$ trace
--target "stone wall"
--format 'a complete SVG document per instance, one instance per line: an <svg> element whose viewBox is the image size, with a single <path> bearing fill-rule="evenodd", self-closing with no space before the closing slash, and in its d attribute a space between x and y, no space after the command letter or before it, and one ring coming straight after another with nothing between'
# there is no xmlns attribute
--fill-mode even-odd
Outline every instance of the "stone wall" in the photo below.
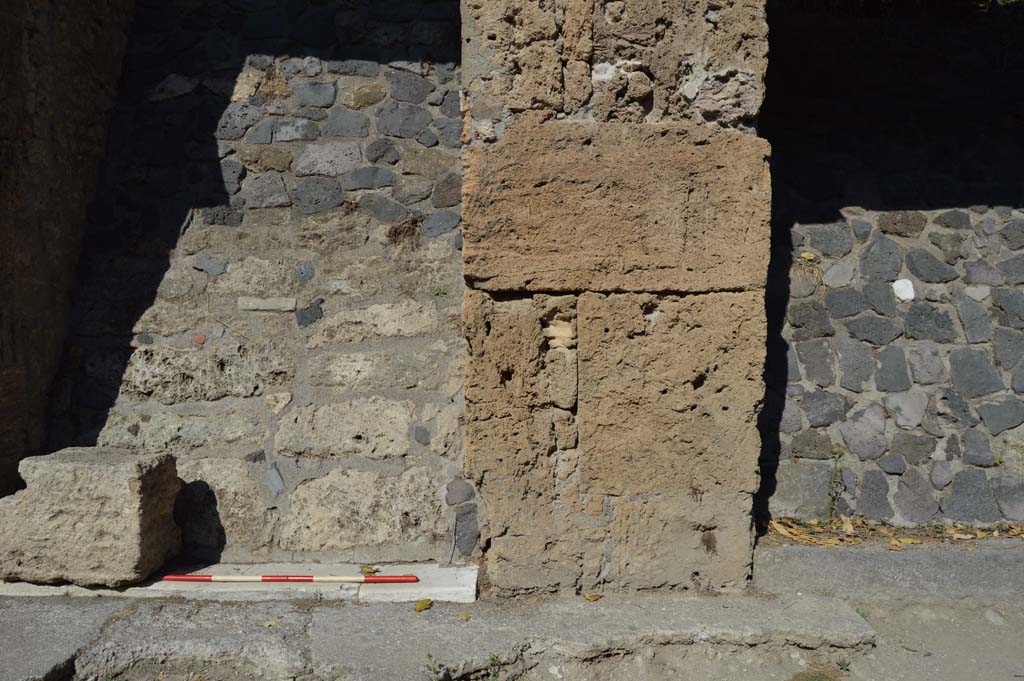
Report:
<svg viewBox="0 0 1024 681"><path fill-rule="evenodd" d="M773 272L769 286L769 322L773 335L769 353L768 399L762 426L767 431L765 457L771 514L817 519L844 513L906 526L951 521L979 524L1024 520L1024 366L1018 362L1024 349L1024 254L1024 184L1018 168L1024 141L1018 118L1023 102L1019 90L1004 87L1024 76L1024 60L1012 48L1024 23L1021 12L1008 8L960 7L928 12L867 6L829 13L775 4L769 13L773 40L765 132L774 149Z"/></svg>
<svg viewBox="0 0 1024 681"><path fill-rule="evenodd" d="M754 425L763 390L760 377L764 355L763 292L768 251L768 145L751 133L761 103L767 32L761 2L559 0L463 3L463 74L469 113L464 168L466 294L463 315L469 346L466 382L466 475L479 489L486 513L482 536L488 580L501 594L604 588L712 588L741 586L749 573L751 543L750 498L756 487L757 434Z"/></svg>
<svg viewBox="0 0 1024 681"><path fill-rule="evenodd" d="M85 3L18 0L5 4L3 20L0 24L0 70L3 74L0 91L4 104L0 111L0 247L0 295L4 302L0 314L0 496L14 490L19 484L17 463L26 456L39 453L43 445L47 390L58 367L64 334L69 291L79 250L80 227L93 190L125 43L125 30L133 3L129 0L101 0Z"/></svg>
<svg viewBox="0 0 1024 681"><path fill-rule="evenodd" d="M192 554L229 559L449 560L455 531L461 556L476 551L476 519L473 504L446 505L446 486L457 476L462 457L460 426L464 341L459 331L461 280L458 6L449 1L139 3L100 186L89 222L75 302L75 321L51 421L53 445L91 444L174 454L186 485L176 512ZM465 486L455 482L449 502L466 502Z"/></svg>

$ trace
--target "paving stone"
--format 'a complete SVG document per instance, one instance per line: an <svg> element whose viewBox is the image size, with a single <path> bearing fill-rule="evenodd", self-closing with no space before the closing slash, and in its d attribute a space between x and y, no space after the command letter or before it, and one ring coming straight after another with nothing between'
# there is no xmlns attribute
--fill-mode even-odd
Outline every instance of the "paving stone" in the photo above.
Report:
<svg viewBox="0 0 1024 681"><path fill-rule="evenodd" d="M909 469L900 479L893 501L897 511L905 522L913 524L924 524L930 522L939 511L939 506L935 499L929 481L916 469Z"/></svg>
<svg viewBox="0 0 1024 681"><path fill-rule="evenodd" d="M826 430L812 428L799 433L792 438L786 449L791 458L826 460L831 458L835 446Z"/></svg>
<svg viewBox="0 0 1024 681"><path fill-rule="evenodd" d="M961 347L952 349L949 357L952 382L957 391L966 398L980 397L1005 389L1002 379L992 362L991 357L987 351Z"/></svg>
<svg viewBox="0 0 1024 681"><path fill-rule="evenodd" d="M808 461L789 461L781 463L776 472L776 489L769 501L771 514L775 517L793 517L806 520L817 519L827 519L829 514L831 487L831 473L832 467L829 463Z"/></svg>
<svg viewBox="0 0 1024 681"><path fill-rule="evenodd" d="M423 226L425 234L429 237L435 237L450 231L458 226L461 222L461 218L459 214L450 210L438 210L430 214L424 221Z"/></svg>
<svg viewBox="0 0 1024 681"><path fill-rule="evenodd" d="M795 260L790 272L790 299L805 298L815 293L818 284L816 270L803 264L803 260Z"/></svg>
<svg viewBox="0 0 1024 681"><path fill-rule="evenodd" d="M883 401L889 414L892 415L897 426L906 429L916 428L922 423L928 403L928 397L925 393L911 391L883 397Z"/></svg>
<svg viewBox="0 0 1024 681"><path fill-rule="evenodd" d="M948 372L939 349L931 345L915 345L908 349L907 357L913 379L917 384L927 385L945 382L948 378Z"/></svg>
<svg viewBox="0 0 1024 681"><path fill-rule="evenodd" d="M293 93L299 106L320 107L329 107L335 102L336 88L333 83L325 82L308 82L306 83L299 83L292 86Z"/></svg>
<svg viewBox="0 0 1024 681"><path fill-rule="evenodd" d="M852 282L854 274L854 267L851 262L844 260L835 263L827 269L823 277L823 283L829 288L837 289L847 286Z"/></svg>
<svg viewBox="0 0 1024 681"><path fill-rule="evenodd" d="M990 485L998 505L1005 519L1014 522L1024 522L1024 477L1016 476L1001 476L990 479Z"/></svg>
<svg viewBox="0 0 1024 681"><path fill-rule="evenodd" d="M902 431L894 433L891 450L900 454L910 465L916 466L924 464L929 460L936 447L938 442L935 437L928 435L916 435Z"/></svg>
<svg viewBox="0 0 1024 681"><path fill-rule="evenodd" d="M273 142L280 142L297 141L301 140L305 141L314 140L318 138L320 134L319 126L313 121L305 119L287 119L278 121L273 133Z"/></svg>
<svg viewBox="0 0 1024 681"><path fill-rule="evenodd" d="M393 141L389 139L383 138L372 141L368 144L365 151L367 160L371 163L384 163L393 165L400 160L400 155L398 150Z"/></svg>
<svg viewBox="0 0 1024 681"><path fill-rule="evenodd" d="M235 194L240 190L242 181L245 177L246 173L246 168L242 163L235 159L226 159L221 162L221 177L222 175L225 191L229 194Z"/></svg>
<svg viewBox="0 0 1024 681"><path fill-rule="evenodd" d="M998 435L1005 431L1016 427L1024 422L1024 406L1019 399L1012 397L1005 397L994 401L982 403L977 406L977 411L983 423L992 435Z"/></svg>
<svg viewBox="0 0 1024 681"><path fill-rule="evenodd" d="M892 281L897 278L903 262L903 258L898 245L891 239L880 236L874 239L861 251L859 265L861 276L867 280L875 279L885 281Z"/></svg>
<svg viewBox="0 0 1024 681"><path fill-rule="evenodd" d="M887 392L897 392L910 389L911 384L906 359L903 349L898 346L890 346L882 349L879 353L879 366L875 376L876 390Z"/></svg>
<svg viewBox="0 0 1024 681"><path fill-rule="evenodd" d="M918 302L912 304L905 316L906 333L908 337L921 340L930 340L942 343L956 341L959 335L950 316L947 312L932 304L923 302Z"/></svg>
<svg viewBox="0 0 1024 681"><path fill-rule="evenodd" d="M267 172L249 178L245 184L246 208L259 208L282 207L292 205L281 174L276 172Z"/></svg>
<svg viewBox="0 0 1024 681"><path fill-rule="evenodd" d="M942 252L944 262L950 265L952 265L968 256L965 246L966 236L962 234L936 233L931 233L929 237L930 242L934 245Z"/></svg>
<svg viewBox="0 0 1024 681"><path fill-rule="evenodd" d="M228 140L236 140L242 138L248 128L259 122L264 117L264 112L260 107L244 103L231 102L224 110L220 117L214 135L217 139Z"/></svg>
<svg viewBox="0 0 1024 681"><path fill-rule="evenodd" d="M297 176L320 175L335 177L358 167L361 162L361 151L358 143L351 141L329 141L321 140L306 145L302 152L294 164L294 171Z"/></svg>
<svg viewBox="0 0 1024 681"><path fill-rule="evenodd" d="M367 116L359 112L341 108L331 110L322 128L323 135L327 137L367 137L369 129L369 120Z"/></svg>
<svg viewBox="0 0 1024 681"><path fill-rule="evenodd" d="M902 475L907 469L907 463L901 455L894 453L889 453L877 460L878 467L887 474L892 475Z"/></svg>
<svg viewBox="0 0 1024 681"><path fill-rule="evenodd" d="M844 419L847 411L847 405L846 398L841 395L820 390L815 390L805 395L801 401L801 407L805 413L811 426L816 427L826 426Z"/></svg>
<svg viewBox="0 0 1024 681"><path fill-rule="evenodd" d="M964 267L965 271L965 280L970 284L974 284L994 286L1000 286L1005 284L1005 278L999 270L985 261L975 261L965 263Z"/></svg>
<svg viewBox="0 0 1024 681"><path fill-rule="evenodd" d="M972 415L969 405L960 394L949 388L942 388L936 392L934 399L936 412L949 422L964 428L974 427L980 421Z"/></svg>
<svg viewBox="0 0 1024 681"><path fill-rule="evenodd" d="M471 483L462 479L454 479L447 484L445 500L447 505L454 506L473 499L475 495L475 491Z"/></svg>
<svg viewBox="0 0 1024 681"><path fill-rule="evenodd" d="M345 190L377 189L395 185L395 174L389 169L373 166L357 168L344 174L339 178L342 186Z"/></svg>
<svg viewBox="0 0 1024 681"><path fill-rule="evenodd" d="M336 208L343 203L345 195L344 189L336 178L320 177L307 177L298 179L292 191L292 198L294 202L305 214L310 215L319 213Z"/></svg>
<svg viewBox="0 0 1024 681"><path fill-rule="evenodd" d="M958 275L955 269L944 263L927 251L920 249L911 249L906 256L906 263L909 270L922 281L932 283L943 283L957 279Z"/></svg>
<svg viewBox="0 0 1024 681"><path fill-rule="evenodd" d="M1000 325L1018 329L1024 328L1024 291L1016 289L994 288L991 293L993 302L997 309L996 317Z"/></svg>
<svg viewBox="0 0 1024 681"><path fill-rule="evenodd" d="M847 420L839 425L839 431L848 450L863 461L877 459L888 449L888 443L885 436L886 426L886 415L881 405L873 404L864 409L850 415Z"/></svg>
<svg viewBox="0 0 1024 681"><path fill-rule="evenodd" d="M478 525L476 504L471 503L460 506L456 512L455 545L461 555L465 557L473 554L479 541L480 533Z"/></svg>
<svg viewBox="0 0 1024 681"><path fill-rule="evenodd" d="M971 229L971 223L970 216L965 212L958 209L954 209L945 212L937 216L934 220L935 224L954 229Z"/></svg>
<svg viewBox="0 0 1024 681"><path fill-rule="evenodd" d="M856 503L856 510L858 514L866 518L878 521L890 521L893 515L893 510L888 500L888 480L886 474L879 470L869 470L863 475Z"/></svg>
<svg viewBox="0 0 1024 681"><path fill-rule="evenodd" d="M431 124L432 118L430 112L420 107L394 102L388 102L381 106L377 114L377 130L382 134L403 138L413 139Z"/></svg>
<svg viewBox="0 0 1024 681"><path fill-rule="evenodd" d="M853 245L853 240L849 228L845 222L840 222L828 225L812 227L808 229L809 245L826 257L839 258L851 252Z"/></svg>
<svg viewBox="0 0 1024 681"><path fill-rule="evenodd" d="M1008 248L1012 250L1018 250L1024 247L1024 220L1017 219L1009 221L1000 232L1001 236Z"/></svg>
<svg viewBox="0 0 1024 681"><path fill-rule="evenodd" d="M976 343L991 340L992 336L992 330L988 310L977 302L969 298L963 293L958 291L954 297L959 317L966 337L969 343Z"/></svg>
<svg viewBox="0 0 1024 681"><path fill-rule="evenodd" d="M826 306L831 317L836 318L843 318L853 316L867 309L868 305L867 301L862 293L853 288L848 287L831 290L826 294Z"/></svg>
<svg viewBox="0 0 1024 681"><path fill-rule="evenodd" d="M877 346L887 345L901 335L903 331L900 324L894 320L869 314L845 322L848 331L857 339L871 343Z"/></svg>
<svg viewBox="0 0 1024 681"><path fill-rule="evenodd" d="M67 582L87 586L122 586L142 581L173 557L181 547L180 532L173 518L174 504L180 489L174 458L168 454L152 454L105 448L71 448L48 455L25 458L19 463L19 472L27 487L0 500L0 579L46 583Z"/></svg>
<svg viewBox="0 0 1024 681"><path fill-rule="evenodd" d="M1014 285L1024 283L1024 254L1010 258L999 263L998 267L1004 276L1007 284Z"/></svg>
<svg viewBox="0 0 1024 681"><path fill-rule="evenodd" d="M888 234L906 237L916 237L922 232L927 222L926 216L922 213L915 211L882 212L878 217L878 224L881 231Z"/></svg>
<svg viewBox="0 0 1024 681"><path fill-rule="evenodd" d="M876 363L874 352L870 346L856 340L840 336L835 342L839 357L839 365L841 374L840 387L855 392L863 392L865 383L874 375Z"/></svg>
<svg viewBox="0 0 1024 681"><path fill-rule="evenodd" d="M862 243L867 240L871 233L873 226L870 221L862 218L851 218L848 222L857 241Z"/></svg>
<svg viewBox="0 0 1024 681"><path fill-rule="evenodd" d="M985 471L977 468L967 468L954 475L951 491L940 503L943 514L953 520L972 523L995 523L1003 518L990 486Z"/></svg>
<svg viewBox="0 0 1024 681"><path fill-rule="evenodd" d="M934 461L931 466L930 471L930 480L934 488L941 491L947 487L953 480L952 464L948 461Z"/></svg>
<svg viewBox="0 0 1024 681"><path fill-rule="evenodd" d="M989 438L979 430L973 429L963 432L963 460L965 464L983 467L988 467L994 465L997 457L991 448Z"/></svg>

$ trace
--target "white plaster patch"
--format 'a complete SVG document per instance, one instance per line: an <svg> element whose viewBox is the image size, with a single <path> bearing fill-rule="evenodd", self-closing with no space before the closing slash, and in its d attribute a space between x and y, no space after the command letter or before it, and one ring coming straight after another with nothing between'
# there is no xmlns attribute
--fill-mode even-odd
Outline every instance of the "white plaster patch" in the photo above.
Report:
<svg viewBox="0 0 1024 681"><path fill-rule="evenodd" d="M892 285L894 293L897 299L902 302L907 302L913 300L915 297L915 293L913 283L907 279L900 279L895 281Z"/></svg>

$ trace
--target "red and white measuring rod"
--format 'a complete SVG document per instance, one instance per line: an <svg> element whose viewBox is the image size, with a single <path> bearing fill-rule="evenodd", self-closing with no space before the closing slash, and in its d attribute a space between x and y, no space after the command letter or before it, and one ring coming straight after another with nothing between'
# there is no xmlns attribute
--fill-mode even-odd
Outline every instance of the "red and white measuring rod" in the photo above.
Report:
<svg viewBox="0 0 1024 681"><path fill-rule="evenodd" d="M194 582L247 583L258 582L303 582L326 583L416 583L420 581L416 575L374 575L340 576L286 575L213 575L191 574L171 574L163 577L161 581Z"/></svg>

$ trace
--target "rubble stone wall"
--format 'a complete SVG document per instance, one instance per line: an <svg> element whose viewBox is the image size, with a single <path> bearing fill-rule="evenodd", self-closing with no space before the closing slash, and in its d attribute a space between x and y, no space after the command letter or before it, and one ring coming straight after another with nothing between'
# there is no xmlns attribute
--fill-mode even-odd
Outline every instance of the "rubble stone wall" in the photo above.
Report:
<svg viewBox="0 0 1024 681"><path fill-rule="evenodd" d="M47 391L59 366L69 295L79 251L80 228L94 187L126 40L125 31L133 4L132 0L97 0L92 3L18 0L5 4L3 20L0 24L0 71L0 94L4 102L0 115L0 240L0 379L0 496L14 490L19 484L17 465L23 457L40 453L43 446Z"/></svg>
<svg viewBox="0 0 1024 681"><path fill-rule="evenodd" d="M1019 90L1002 86L1024 78L1024 57L1015 49L1024 20L1020 7L952 4L931 11L879 2L829 8L779 2L768 4L773 45L762 131L773 144L773 271L770 282L768 399L762 426L778 433L766 438L766 468L777 455L779 468L766 477L775 484L771 513L818 519L841 513L909 526L954 521L981 525L1024 520L1024 282L1024 182L1019 169L1024 140L1019 121L1024 101Z"/></svg>
<svg viewBox="0 0 1024 681"><path fill-rule="evenodd" d="M327 560L446 560L476 552L476 512L464 484L455 483L462 458L460 423L465 340L459 330L461 300L459 10L452 1L171 3L143 0L136 15L101 181L89 222L64 371L51 408L52 445L87 444L175 454L185 487L176 510L186 548L194 554L226 560L315 559Z"/></svg>
<svg viewBox="0 0 1024 681"><path fill-rule="evenodd" d="M763 293L768 255L770 190L767 143L751 133L760 106L767 49L763 3L753 0L718 3L702 1L512 0L463 3L463 77L468 109L467 146L463 149L466 294L462 318L469 343L466 377L465 475L478 489L485 510L482 537L489 583L503 594L596 588L713 588L741 586L750 572L751 497L757 486L757 413L763 390L760 378L764 357Z"/></svg>

